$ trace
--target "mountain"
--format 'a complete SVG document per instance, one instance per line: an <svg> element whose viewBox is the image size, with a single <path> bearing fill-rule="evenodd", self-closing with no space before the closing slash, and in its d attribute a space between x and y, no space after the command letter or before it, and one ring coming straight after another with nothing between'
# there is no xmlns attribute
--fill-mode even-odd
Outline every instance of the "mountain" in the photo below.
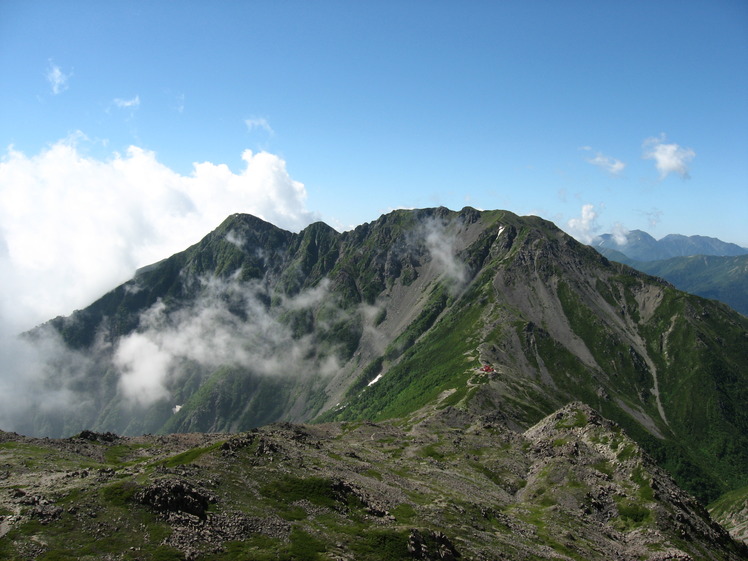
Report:
<svg viewBox="0 0 748 561"><path fill-rule="evenodd" d="M606 233L593 242L592 246L608 259L626 264L646 273L663 278L681 290L707 298L718 300L727 304L744 315L748 315L748 249L710 237L698 236L668 235L658 241L645 232L635 230L627 234L625 243L621 243L619 237Z"/></svg>
<svg viewBox="0 0 748 561"><path fill-rule="evenodd" d="M647 233L640 230L634 230L627 233L623 242L618 235L610 234L603 234L591 243L596 249L613 250L617 251L636 261L656 261L679 257L686 257L699 255L722 256L733 256L748 255L748 248L744 248L735 244L724 242L716 238L701 236L687 236L676 234L671 234L657 240Z"/></svg>
<svg viewBox="0 0 748 561"><path fill-rule="evenodd" d="M647 233L640 230L632 230L626 234L625 241L621 243L620 236L616 236L612 234L603 234L594 240L591 245L599 250L612 250L622 253L631 259L646 260L659 259L669 257L665 249L659 247L657 240Z"/></svg>
<svg viewBox="0 0 748 561"><path fill-rule="evenodd" d="M727 493L710 505L710 512L716 521L726 529L728 529L735 539L748 543L748 486L746 486Z"/></svg>
<svg viewBox="0 0 748 561"><path fill-rule="evenodd" d="M11 560L29 559L252 560L322 561L331 559L364 561L461 560L552 560L737 561L748 557L748 547L732 539L691 496L683 492L621 428L582 403L571 403L521 433L510 430L493 415L479 417L452 407L427 407L396 421L296 425L281 423L237 434L184 434L130 437L86 431L65 440L36 439L0 432L4 474L0 496L0 558Z"/></svg>
<svg viewBox="0 0 748 561"><path fill-rule="evenodd" d="M748 316L748 255L730 256L697 255L689 257L680 257L657 261L637 261L615 251L602 249L601 253L611 260L619 261L646 273L663 278L681 290L707 298L718 300L727 304L744 315Z"/></svg>
<svg viewBox="0 0 748 561"><path fill-rule="evenodd" d="M748 319L722 305L678 291L672 285L608 260L539 217L520 217L505 211L449 210L442 208L396 211L342 234L319 222L294 235L248 215L234 215L196 245L146 269L87 308L34 330L25 337L53 349L46 376L36 389L42 406L29 409L13 429L24 433L66 437L85 428L126 434L242 431L276 421L378 422L405 417L425 407L457 408L471 415L496 415L506 427L522 432L571 401L582 401L617 423L687 490L706 503L748 483L748 377Z"/></svg>

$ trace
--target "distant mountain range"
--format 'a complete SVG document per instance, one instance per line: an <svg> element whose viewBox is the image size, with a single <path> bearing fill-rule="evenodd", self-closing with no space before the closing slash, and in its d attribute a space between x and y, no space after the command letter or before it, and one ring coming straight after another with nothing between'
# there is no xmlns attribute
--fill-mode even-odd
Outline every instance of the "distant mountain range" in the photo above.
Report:
<svg viewBox="0 0 748 561"><path fill-rule="evenodd" d="M716 238L695 235L687 236L676 234L671 234L657 240L646 232L639 230L632 230L625 235L625 242L620 235L604 234L590 244L597 249L613 250L623 254L630 259L646 262L664 260L679 257L687 257L699 255L720 256L733 256L748 255L748 248L744 248L733 243L724 242Z"/></svg>
<svg viewBox="0 0 748 561"><path fill-rule="evenodd" d="M634 230L627 235L625 243L620 243L619 237L612 234L604 234L590 244L607 258L626 264L646 273L663 278L681 290L726 303L744 315L748 315L748 249L710 237L698 236L669 235L659 240L640 230Z"/></svg>

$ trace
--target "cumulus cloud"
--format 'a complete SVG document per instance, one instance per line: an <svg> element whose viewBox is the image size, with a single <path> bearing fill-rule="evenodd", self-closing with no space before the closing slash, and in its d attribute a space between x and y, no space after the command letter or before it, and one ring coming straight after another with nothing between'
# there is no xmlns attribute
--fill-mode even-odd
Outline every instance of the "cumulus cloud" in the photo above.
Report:
<svg viewBox="0 0 748 561"><path fill-rule="evenodd" d="M599 229L597 221L598 215L593 204L586 204L582 206L581 216L570 219L567 223L569 233L580 242L588 244L596 237L596 233Z"/></svg>
<svg viewBox="0 0 748 561"><path fill-rule="evenodd" d="M613 175L618 175L625 169L626 164L620 160L605 155L596 151L594 157L586 158L587 162L596 166L604 170ZM580 149L587 151L592 151L592 147L586 146Z"/></svg>
<svg viewBox="0 0 748 561"><path fill-rule="evenodd" d="M69 79L72 75L72 73L65 74L60 67L54 64L50 61L46 74L46 78L50 85L53 95L57 95L68 89L68 83Z"/></svg>
<svg viewBox="0 0 748 561"><path fill-rule="evenodd" d="M679 175L684 179L689 179L689 166L691 161L695 158L696 154L691 148L686 148L674 143L666 143L666 137L663 132L659 137L654 137L646 139L643 143L642 147L644 151L643 156L644 159L651 159L655 161L655 165L660 175L660 179L665 179L669 174L675 173Z"/></svg>
<svg viewBox="0 0 748 561"><path fill-rule="evenodd" d="M83 307L108 290L131 277L137 268L164 258L196 242L232 213L246 212L296 232L318 218L306 209L306 191L304 185L291 178L282 159L267 152L254 153L248 150L241 155L245 167L236 174L224 164L208 162L196 163L189 175L179 174L158 161L155 153L132 145L125 154L112 154L107 160L86 156L77 146L80 136L59 141L31 157L10 147L0 160L0 280L3 290L0 300L0 319L16 329L26 329L47 319Z"/></svg>

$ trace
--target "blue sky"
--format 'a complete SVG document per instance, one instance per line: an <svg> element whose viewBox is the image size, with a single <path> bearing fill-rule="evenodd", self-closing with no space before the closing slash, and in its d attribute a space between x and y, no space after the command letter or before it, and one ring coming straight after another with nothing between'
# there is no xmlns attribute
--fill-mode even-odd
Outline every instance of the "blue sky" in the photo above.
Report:
<svg viewBox="0 0 748 561"><path fill-rule="evenodd" d="M709 235L748 247L748 4L744 1L561 1L193 2L56 2L0 0L0 256L5 286L37 286L39 276L53 272L63 289L39 289L18 311L6 302L0 312L37 317L53 312L66 313L129 276L135 268L194 243L231 212L251 212L294 231L317 219L344 230L400 207L501 208L521 214L540 214L585 242L604 232L644 229L658 238L670 233Z"/></svg>

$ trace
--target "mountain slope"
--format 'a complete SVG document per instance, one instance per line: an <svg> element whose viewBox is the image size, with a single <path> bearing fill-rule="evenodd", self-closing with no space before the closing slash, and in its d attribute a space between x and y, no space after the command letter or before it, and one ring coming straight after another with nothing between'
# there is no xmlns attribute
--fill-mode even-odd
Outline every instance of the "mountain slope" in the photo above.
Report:
<svg viewBox="0 0 748 561"><path fill-rule="evenodd" d="M295 235L250 216L234 215L197 245L147 269L88 308L36 330L30 337L42 338L51 331L61 335L73 357L56 363L76 367L58 369L46 388L77 397L76 408L35 409L20 430L70 435L83 427L127 433L243 430L277 420L379 420L406 416L427 405L457 406L474 414L496 413L509 426L522 431L570 401L581 400L618 422L684 486L705 502L748 482L748 375L743 367L748 353L748 319L720 305L676 290L669 284L609 261L538 217L520 217L504 211L449 210L441 208L394 212L343 234L317 223Z"/></svg>
<svg viewBox="0 0 748 561"><path fill-rule="evenodd" d="M382 379L364 390L353 394L338 409L324 414L323 419L387 418L400 416L448 391L445 404L459 404L478 411L500 410L508 421L524 427L571 399L582 399L620 423L678 476L680 482L703 498L716 497L727 479L736 484L744 478L748 457L737 449L746 444L746 420L741 403L748 397L743 366L748 351L745 319L715 304L680 293L668 285L609 262L538 219L530 226L524 218L514 226L505 216L497 227L479 273L454 302L436 288L428 296L439 313L438 320L391 366L384 362ZM732 456L724 465L713 458ZM489 365L491 372L484 372L482 365Z"/></svg>
<svg viewBox="0 0 748 561"><path fill-rule="evenodd" d="M718 300L727 304L744 315L748 315L748 255L728 256L697 255L689 257L680 257L657 261L635 261L614 250L600 249L601 253L609 259L621 262L649 274L664 278L681 290L707 298Z"/></svg>
<svg viewBox="0 0 748 561"><path fill-rule="evenodd" d="M301 426L284 423L241 434L199 434L125 438L87 431L67 440L33 439L0 432L0 453L8 471L0 483L0 556L4 559L116 559L217 561L230 559L349 560L606 560L610 559L655 561L684 560L738 561L748 555L746 545L732 541L726 531L711 520L705 509L684 492L617 426L580 403L570 404L522 433L513 432L490 418L475 416L453 408L421 410L395 423L350 423Z"/></svg>

